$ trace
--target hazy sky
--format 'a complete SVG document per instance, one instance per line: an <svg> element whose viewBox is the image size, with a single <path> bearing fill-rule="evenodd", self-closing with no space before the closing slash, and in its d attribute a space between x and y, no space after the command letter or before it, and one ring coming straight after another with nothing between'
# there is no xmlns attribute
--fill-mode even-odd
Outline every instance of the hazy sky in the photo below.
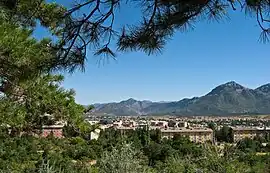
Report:
<svg viewBox="0 0 270 173"><path fill-rule="evenodd" d="M162 54L149 56L141 52L117 53L117 61L111 60L103 66L97 66L97 57L93 57L92 52L88 52L88 59L85 73L77 72L71 75L66 75L66 79L63 85L66 88L74 88L77 94L75 99L82 104L87 104L104 102L119 101L124 99L133 98L141 100L165 101L172 100L179 100L185 97L202 96L218 85L233 80L247 87L254 88L270 81L270 70L269 66L270 60L270 43L264 44L258 42L260 31L254 18L245 17L243 13L232 12L230 16L230 20L218 23L211 23L204 21L196 24L195 29L186 33L177 33L167 44ZM118 21L125 22L138 19L137 11L133 9L122 8L121 14ZM41 37L44 33L40 29L36 34ZM64 2L63 0L59 0L56 2Z"/></svg>

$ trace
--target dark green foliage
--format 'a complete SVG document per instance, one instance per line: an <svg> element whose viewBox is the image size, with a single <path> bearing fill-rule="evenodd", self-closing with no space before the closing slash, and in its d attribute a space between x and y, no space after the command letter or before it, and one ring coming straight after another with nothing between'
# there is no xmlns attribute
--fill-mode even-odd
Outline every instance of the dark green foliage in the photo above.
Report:
<svg viewBox="0 0 270 173"><path fill-rule="evenodd" d="M216 128L216 124L213 122L209 122L208 124L208 128L212 129L214 132Z"/></svg>
<svg viewBox="0 0 270 173"><path fill-rule="evenodd" d="M157 130L151 130L150 132L150 136L151 140L157 143L161 143L161 133L160 129L155 129Z"/></svg>
<svg viewBox="0 0 270 173"><path fill-rule="evenodd" d="M146 128L142 128L144 129L136 129L136 133L140 142L141 146L145 146L149 143L150 139L150 135L149 137L150 133L149 130ZM133 136L132 134L131 136Z"/></svg>
<svg viewBox="0 0 270 173"><path fill-rule="evenodd" d="M237 148L243 152L264 152L262 153L267 152L265 153L270 152L269 143L267 143L266 139L262 137L256 137L253 139L246 138L243 140L238 142L237 144ZM263 144L264 142L264 146Z"/></svg>
<svg viewBox="0 0 270 173"><path fill-rule="evenodd" d="M181 156L190 155L199 156L201 153L201 148L197 145L193 143L187 138L180 136L177 135L173 137L172 141L168 141L174 150L176 150L177 154Z"/></svg>
<svg viewBox="0 0 270 173"><path fill-rule="evenodd" d="M13 92L6 92L5 96L0 98L0 110L1 116L0 121L2 126L10 126L10 128L16 130L18 134L21 131L31 132L35 130L40 129L42 125L49 125L53 124L57 121L64 120L70 124L82 128L82 124L85 124L82 116L84 110L82 106L75 103L74 92L73 90L65 90L59 86L63 79L63 77L59 75L42 75L35 80L24 82L20 82L16 87L19 91L16 96Z"/></svg>
<svg viewBox="0 0 270 173"><path fill-rule="evenodd" d="M44 125L51 125L60 120L65 121L74 128L79 129L83 132L88 130L88 124L84 122L82 115L84 110L82 106L75 103L74 94L76 93L72 90L65 90L59 86L63 80L63 75L51 75L52 71L55 74L59 70L67 70L76 66L79 63L73 59L66 60L60 59L58 55L61 50L54 47L55 43L49 38L42 38L39 40L33 38L33 33L38 22L47 29L53 32L59 30L59 24L62 23L63 17L66 10L64 7L55 3L48 3L44 0L29 0L11 1L1 0L0 5L0 60L0 123L3 128L11 127L11 135L15 136L19 135L22 131L29 133L39 129Z"/></svg>
<svg viewBox="0 0 270 173"><path fill-rule="evenodd" d="M30 136L26 136L22 137L18 137L12 138L8 137L2 140L1 138L1 144L0 157L1 155L0 164L0 170L9 170L12 172L35 172L41 165L44 161L46 162L48 161L58 167L58 169L64 170L75 169L76 165L73 161L74 160L77 162L87 162L93 159L97 159L96 153L88 142L82 139L71 138L69 139L63 139L47 138L41 139Z"/></svg>
<svg viewBox="0 0 270 173"><path fill-rule="evenodd" d="M257 152L261 151L262 147L263 148L261 143L259 141L250 139L249 138L245 138L245 139L239 142L238 143L237 145L238 149L244 152L252 151L253 152Z"/></svg>
<svg viewBox="0 0 270 173"><path fill-rule="evenodd" d="M176 136L172 139L164 139L156 141L156 138L151 138L146 129L131 132L124 134L112 129L108 129L102 133L98 140L88 141L80 137L73 137L62 139L57 139L52 137L44 138L36 138L32 136L12 137L8 136L5 132L1 133L0 140L0 170L7 172L16 172L14 173L28 172L32 173L43 170L59 172L75 173L100 172L125 172L129 169L129 172L162 172L167 173L203 171L204 172L216 172L221 173L225 170L229 173L241 172L245 171L249 173L254 172L264 173L270 170L269 164L270 162L269 155L256 155L255 151L262 151L267 152L267 147L262 147L259 141L250 140L248 139L244 140L235 147L225 147L224 151L220 151L214 146L207 144L202 145L193 143L186 138L180 136ZM93 166L89 164L91 160L97 160L97 165ZM147 143L143 145L144 138L147 138ZM138 137L143 133L145 134L143 138ZM134 139L138 142L128 143ZM155 131L148 132L155 134Z"/></svg>
<svg viewBox="0 0 270 173"><path fill-rule="evenodd" d="M169 148L166 147L160 144L153 142L152 141L149 145L145 146L143 150L145 155L147 156L149 161L148 164L149 166L153 166L159 161L165 161L168 157L170 154Z"/></svg>
<svg viewBox="0 0 270 173"><path fill-rule="evenodd" d="M128 144L124 143L121 147L115 147L111 149L113 150L109 152L105 151L99 161L97 166L100 173L135 173L139 172L143 173L145 172L149 172L150 169L142 162L142 158L140 157L140 153L134 148Z"/></svg>
<svg viewBox="0 0 270 173"><path fill-rule="evenodd" d="M93 105L88 105L90 106L86 106L84 111L85 113L89 112L95 108Z"/></svg>
<svg viewBox="0 0 270 173"><path fill-rule="evenodd" d="M231 128L227 126L223 126L220 130L216 130L215 132L215 136L218 141L232 143L233 141L233 137L232 130Z"/></svg>
<svg viewBox="0 0 270 173"><path fill-rule="evenodd" d="M110 129L106 129L106 130L101 132L99 140L102 147L107 149L110 150L111 150L113 146L114 147L122 143L123 142L125 141L123 140L125 136L122 135L121 132L112 128Z"/></svg>

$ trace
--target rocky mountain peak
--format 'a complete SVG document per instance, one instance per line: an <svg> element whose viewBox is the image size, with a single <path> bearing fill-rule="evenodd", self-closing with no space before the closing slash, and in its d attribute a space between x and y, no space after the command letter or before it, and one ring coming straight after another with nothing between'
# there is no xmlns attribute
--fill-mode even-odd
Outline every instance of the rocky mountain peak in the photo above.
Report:
<svg viewBox="0 0 270 173"><path fill-rule="evenodd" d="M222 85L226 86L235 87L242 86L234 81L229 81L231 82L228 82Z"/></svg>
<svg viewBox="0 0 270 173"><path fill-rule="evenodd" d="M209 95L214 95L219 94L226 91L228 92L233 91L241 92L242 91L245 89L246 89L246 88L239 84L234 81L229 81L231 82L228 82L224 84L222 84L213 89L210 93L206 94Z"/></svg>
<svg viewBox="0 0 270 173"><path fill-rule="evenodd" d="M262 93L270 94L270 83L263 85L255 89L257 91L264 92Z"/></svg>
<svg viewBox="0 0 270 173"><path fill-rule="evenodd" d="M120 102L120 103L133 104L137 102L138 101L132 98L130 98L128 99Z"/></svg>

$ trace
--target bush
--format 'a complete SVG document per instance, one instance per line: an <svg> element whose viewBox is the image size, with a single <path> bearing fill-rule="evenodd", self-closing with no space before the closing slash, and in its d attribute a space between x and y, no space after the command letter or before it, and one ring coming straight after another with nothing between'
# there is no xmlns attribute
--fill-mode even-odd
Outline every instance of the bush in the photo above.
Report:
<svg viewBox="0 0 270 173"><path fill-rule="evenodd" d="M97 165L100 173L146 173L151 172L149 168L148 168L144 165L142 165L139 158L138 159L138 154L130 144L123 144L122 147L118 148L113 148L111 152L105 152L99 160Z"/></svg>

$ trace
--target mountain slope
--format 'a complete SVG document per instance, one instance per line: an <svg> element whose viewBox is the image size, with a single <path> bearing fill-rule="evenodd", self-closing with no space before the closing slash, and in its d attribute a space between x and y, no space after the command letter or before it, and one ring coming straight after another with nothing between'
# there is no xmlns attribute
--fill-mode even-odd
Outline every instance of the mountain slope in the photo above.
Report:
<svg viewBox="0 0 270 173"><path fill-rule="evenodd" d="M206 95L199 98L197 102L189 106L188 109L192 112L202 114L227 114L242 113L257 112L256 107L256 93L252 90L244 87L234 82L229 82L227 83L219 86L214 89L209 93Z"/></svg>
<svg viewBox="0 0 270 173"><path fill-rule="evenodd" d="M266 84L259 87L255 89L255 91L263 93L267 95L270 95L270 83L268 84Z"/></svg>
<svg viewBox="0 0 270 173"><path fill-rule="evenodd" d="M167 114L176 115L218 115L241 114L266 114L270 113L270 84L264 85L253 90L245 87L233 81L218 86L210 92L204 96L200 97L196 97L189 99L184 99L179 101L173 102L161 102L139 101L133 99L129 99L118 103L114 103L104 104L98 107L95 111L101 113L111 114L118 115L161 115Z"/></svg>
<svg viewBox="0 0 270 173"><path fill-rule="evenodd" d="M99 105L95 111L96 112L109 114L120 115L120 116L125 115L142 115L144 114L143 109L151 105L153 103L149 101L138 101L132 98L127 100L119 102L120 103L111 103Z"/></svg>

